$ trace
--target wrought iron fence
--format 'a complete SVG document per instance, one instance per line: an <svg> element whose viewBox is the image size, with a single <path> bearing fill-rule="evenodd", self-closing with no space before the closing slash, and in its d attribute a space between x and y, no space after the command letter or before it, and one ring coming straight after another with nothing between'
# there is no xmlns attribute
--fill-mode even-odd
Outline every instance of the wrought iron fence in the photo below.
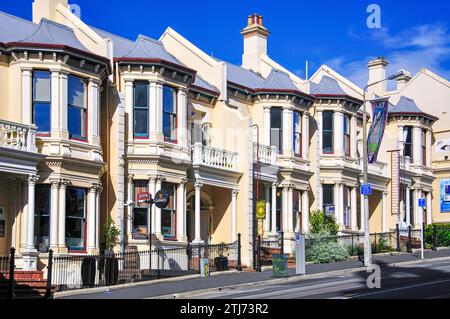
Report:
<svg viewBox="0 0 450 319"><path fill-rule="evenodd" d="M200 273L201 259L207 259L210 272L227 270L231 268L235 268L239 265L238 258L239 242L233 243L189 245L183 247L157 247L151 250L141 251L127 251L123 253L112 252L107 254L96 255L64 256L53 257L53 266L52 284L56 291L61 291L114 285L134 282L155 280L156 279L174 277Z"/></svg>

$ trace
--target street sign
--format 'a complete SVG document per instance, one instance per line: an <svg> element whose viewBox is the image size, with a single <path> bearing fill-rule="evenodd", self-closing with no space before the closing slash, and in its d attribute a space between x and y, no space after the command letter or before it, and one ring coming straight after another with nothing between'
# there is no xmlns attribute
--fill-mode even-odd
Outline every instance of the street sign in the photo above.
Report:
<svg viewBox="0 0 450 319"><path fill-rule="evenodd" d="M372 188L370 184L364 184L362 185L361 186L361 195L369 196L372 195Z"/></svg>
<svg viewBox="0 0 450 319"><path fill-rule="evenodd" d="M138 193L137 196L138 203L149 203L151 200L151 194L147 192L141 192L143 193Z"/></svg>
<svg viewBox="0 0 450 319"><path fill-rule="evenodd" d="M164 190L159 190L155 195L153 202L157 207L161 209L166 208L170 200L170 196L168 191Z"/></svg>
<svg viewBox="0 0 450 319"><path fill-rule="evenodd" d="M335 206L325 206L325 212L327 215L331 215L335 213Z"/></svg>
<svg viewBox="0 0 450 319"><path fill-rule="evenodd" d="M425 208L426 206L426 199L424 198L420 198L419 197L418 202L419 207Z"/></svg>
<svg viewBox="0 0 450 319"><path fill-rule="evenodd" d="M265 219L266 217L266 201L264 200L258 200L256 204L256 218L259 219Z"/></svg>

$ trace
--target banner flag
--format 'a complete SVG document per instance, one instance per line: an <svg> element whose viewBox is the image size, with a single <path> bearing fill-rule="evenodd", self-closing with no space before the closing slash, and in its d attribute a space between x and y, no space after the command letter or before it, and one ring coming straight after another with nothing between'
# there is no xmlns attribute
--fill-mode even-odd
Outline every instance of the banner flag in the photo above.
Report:
<svg viewBox="0 0 450 319"><path fill-rule="evenodd" d="M388 112L388 106L389 104L388 99L376 99L378 100L371 101L372 107L373 120L369 131L368 138L368 163L373 163L377 160L377 156L381 143L384 133L387 120Z"/></svg>

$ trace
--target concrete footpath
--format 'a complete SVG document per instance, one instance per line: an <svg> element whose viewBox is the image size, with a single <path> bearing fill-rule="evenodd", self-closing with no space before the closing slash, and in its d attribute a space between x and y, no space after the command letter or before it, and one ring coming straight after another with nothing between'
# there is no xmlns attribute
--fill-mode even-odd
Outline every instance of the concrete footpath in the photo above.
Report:
<svg viewBox="0 0 450 319"><path fill-rule="evenodd" d="M103 287L56 293L54 298L61 299L138 299L179 294L192 291L248 284L253 284L280 279L278 278L272 278L272 271L271 267L265 267L262 272L243 271L243 272L232 271L220 273L216 273L212 276L208 278L201 278L197 275L128 284L107 287ZM296 276L299 280L302 278L309 279L324 277L349 272L361 271L365 270L361 261L357 259L327 264L306 264L306 276ZM408 254L403 254L394 253L374 256L373 263L382 266L391 266L397 263L410 263L421 262L420 253ZM450 249L434 251L425 251L425 259L429 260L446 258L450 258ZM289 276L295 276L295 270L290 267L288 271Z"/></svg>

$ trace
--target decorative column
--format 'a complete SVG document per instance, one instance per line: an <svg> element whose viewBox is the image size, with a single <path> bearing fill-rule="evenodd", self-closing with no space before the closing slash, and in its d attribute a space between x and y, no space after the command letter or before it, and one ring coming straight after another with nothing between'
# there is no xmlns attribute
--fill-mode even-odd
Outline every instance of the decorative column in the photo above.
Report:
<svg viewBox="0 0 450 319"><path fill-rule="evenodd" d="M282 216L281 221L282 227L282 231L286 233L287 231L288 233L288 217L289 213L288 194L288 186L284 186L282 189Z"/></svg>
<svg viewBox="0 0 450 319"><path fill-rule="evenodd" d="M51 179L51 198L50 221L50 247L53 251L57 251L58 247L58 221L59 189L59 179Z"/></svg>
<svg viewBox="0 0 450 319"><path fill-rule="evenodd" d="M233 189L232 191L231 189L232 205L231 224L231 241L234 242L237 240L237 195L239 191L235 189Z"/></svg>
<svg viewBox="0 0 450 319"><path fill-rule="evenodd" d="M180 146L187 147L187 135L186 137L187 129L187 92L186 88L179 88L177 98L178 102L177 109L178 107L177 116L178 123L177 126L177 137L178 143Z"/></svg>
<svg viewBox="0 0 450 319"><path fill-rule="evenodd" d="M302 131L301 129L302 135L302 155L303 159L308 160L309 160L309 142L310 138L309 133L309 124L310 118L308 113L303 113L302 120Z"/></svg>
<svg viewBox="0 0 450 319"><path fill-rule="evenodd" d="M133 92L134 84L132 79L125 79L125 112L127 113L128 117L128 140L133 140L134 136L134 123L133 100L134 100L133 96Z"/></svg>
<svg viewBox="0 0 450 319"><path fill-rule="evenodd" d="M353 115L351 118L351 125L350 129L351 139L350 145L351 143L351 148L350 153L352 158L356 159L358 158L357 149L358 142L357 141L357 116Z"/></svg>
<svg viewBox="0 0 450 319"><path fill-rule="evenodd" d="M302 204L302 215L301 213L302 219L302 227L303 227L302 231L305 233L309 232L310 225L309 218L309 192L310 191L307 190L303 191L301 196L302 196L301 202Z"/></svg>
<svg viewBox="0 0 450 319"><path fill-rule="evenodd" d="M176 212L177 216L176 221L177 219L177 240L181 242L185 242L187 241L186 230L186 209L185 196L184 198L187 179L183 179L178 186L177 191L177 208Z"/></svg>
<svg viewBox="0 0 450 319"><path fill-rule="evenodd" d="M66 226L66 189L68 184L68 180L61 180L59 192L59 230L58 239L59 253L63 253L67 252L66 240L65 235L66 237L66 230L65 232Z"/></svg>
<svg viewBox="0 0 450 319"><path fill-rule="evenodd" d="M413 127L413 163L416 165L422 165L422 153L421 149L422 139L422 129L419 127Z"/></svg>
<svg viewBox="0 0 450 319"><path fill-rule="evenodd" d="M155 235L160 239L162 239L161 222L161 209L155 206L155 212L156 216L155 221ZM155 194L162 189L161 188L162 181L164 178L160 176L158 176L156 180L156 185Z"/></svg>
<svg viewBox="0 0 450 319"><path fill-rule="evenodd" d="M128 202L127 209L127 219L126 217L127 224L127 235L132 235L133 215L133 205L129 205L134 201L133 186L133 181L134 175L130 173L127 177L127 204Z"/></svg>
<svg viewBox="0 0 450 319"><path fill-rule="evenodd" d="M432 211L432 192L428 192L426 196L427 210L427 217L426 221L427 225L428 225L432 224L433 220Z"/></svg>
<svg viewBox="0 0 450 319"><path fill-rule="evenodd" d="M322 138L323 126L323 112L318 110L316 118L318 128L317 129L317 137L319 145L319 151L318 149L319 154L323 154L323 142Z"/></svg>
<svg viewBox="0 0 450 319"><path fill-rule="evenodd" d="M426 165L427 167L431 167L432 165L432 134L430 130L427 130L426 133Z"/></svg>
<svg viewBox="0 0 450 319"><path fill-rule="evenodd" d="M198 243L203 243L203 240L201 238L201 233L200 229L201 223L201 194L201 189L203 185L199 183L195 183L194 188L195 186L195 237L193 241L193 243L200 244Z"/></svg>
<svg viewBox="0 0 450 319"><path fill-rule="evenodd" d="M92 185L92 186L89 191L88 198L88 208L89 206L88 212L87 227L88 231L87 238L87 249L89 254L95 254L95 243L96 217L96 204L95 199L96 201L96 185Z"/></svg>
<svg viewBox="0 0 450 319"><path fill-rule="evenodd" d="M265 104L264 109L264 113L263 117L264 123L264 144L268 146L271 145L270 135L271 133L271 111L270 106L266 106Z"/></svg>
<svg viewBox="0 0 450 319"><path fill-rule="evenodd" d="M94 144L99 144L99 110L100 110L99 103L100 103L99 98L99 81L95 79L90 78L88 88L88 104L89 120L88 131L89 141Z"/></svg>
<svg viewBox="0 0 450 319"><path fill-rule="evenodd" d="M69 138L68 127L68 73L63 71L60 74L60 81L61 99L60 114L61 122L61 126L60 128L62 132L62 137L67 139Z"/></svg>
<svg viewBox="0 0 450 319"><path fill-rule="evenodd" d="M101 184L97 184L96 191L96 195L95 199L96 205L96 212L95 216L96 224L95 230L96 228L95 237L95 247L97 254L100 250L100 202L100 198L102 190L102 188ZM122 233L123 229L123 228L119 229ZM125 240L124 236L123 238L122 236L122 240ZM121 244L120 242L119 245Z"/></svg>
<svg viewBox="0 0 450 319"><path fill-rule="evenodd" d="M339 183L339 221L338 223L344 227L345 226L344 219L344 185L343 183Z"/></svg>
<svg viewBox="0 0 450 319"><path fill-rule="evenodd" d="M288 208L287 215L287 231L288 233L292 233L294 232L293 221L293 185L289 185L288 189L287 208Z"/></svg>
<svg viewBox="0 0 450 319"><path fill-rule="evenodd" d="M382 194L382 231L383 233L387 232L387 191L383 191Z"/></svg>
<svg viewBox="0 0 450 319"><path fill-rule="evenodd" d="M343 124L343 113L339 111L335 111L334 114L334 154L337 156L343 156L344 153L343 148L344 139Z"/></svg>
<svg viewBox="0 0 450 319"><path fill-rule="evenodd" d="M282 111L282 127L283 149L282 154L286 156L292 156L293 154L293 139L292 141L293 135L293 114L292 110L288 107L284 107Z"/></svg>
<svg viewBox="0 0 450 319"><path fill-rule="evenodd" d="M266 217L264 221L264 233L268 233L270 230L270 188L268 184L264 185L265 192L266 210Z"/></svg>
<svg viewBox="0 0 450 319"><path fill-rule="evenodd" d="M51 70L51 133L54 138L59 137L59 133L60 127L59 128L60 118L60 92L59 85L60 83L59 70Z"/></svg>
<svg viewBox="0 0 450 319"><path fill-rule="evenodd" d="M334 203L335 213L336 223L340 226L342 225L341 220L341 216L340 218L341 213L340 208L340 185L337 181L334 186Z"/></svg>
<svg viewBox="0 0 450 319"><path fill-rule="evenodd" d="M151 225L150 233L153 234L156 232L156 206L152 205L151 209L148 209L147 223L147 227L150 227L150 223ZM148 185L148 191L151 195L153 199L156 193L156 184L157 178L154 176L149 176Z"/></svg>
<svg viewBox="0 0 450 319"><path fill-rule="evenodd" d="M32 68L22 68L22 123L28 125L32 124L32 114L31 110L32 100Z"/></svg>
<svg viewBox="0 0 450 319"><path fill-rule="evenodd" d="M156 83L156 107L155 111L156 115L156 140L163 142L164 141L163 128L163 84L159 83Z"/></svg>
<svg viewBox="0 0 450 319"><path fill-rule="evenodd" d="M353 187L351 190L351 195L350 193L351 199L351 215L350 219L351 223L351 229L356 231L357 229L357 187Z"/></svg>
<svg viewBox="0 0 450 319"><path fill-rule="evenodd" d="M23 269L26 271L37 271L37 257L38 253L35 247L34 236L35 205L35 185L38 180L38 176L34 175L30 175L28 179L28 206L27 215L26 234L27 232L26 241L26 245L25 249L22 254L23 256Z"/></svg>
<svg viewBox="0 0 450 319"><path fill-rule="evenodd" d="M409 185L407 185L406 190L406 199L405 207L406 223L407 225L411 225L411 216L410 197L410 193L411 189Z"/></svg>
<svg viewBox="0 0 450 319"><path fill-rule="evenodd" d="M400 155L403 156L404 146L405 139L404 136L404 127L402 125L398 125L398 148L400 151Z"/></svg>
<svg viewBox="0 0 450 319"><path fill-rule="evenodd" d="M274 183L272 185L272 196L271 215L271 236L276 236L277 234L276 224L277 206L277 195L276 197L277 191L277 185L278 184Z"/></svg>
<svg viewBox="0 0 450 319"><path fill-rule="evenodd" d="M420 197L420 190L416 188L413 193L414 197L413 202L414 220L412 224L413 224L412 226L418 225L420 222L419 215L419 211L418 200Z"/></svg>

